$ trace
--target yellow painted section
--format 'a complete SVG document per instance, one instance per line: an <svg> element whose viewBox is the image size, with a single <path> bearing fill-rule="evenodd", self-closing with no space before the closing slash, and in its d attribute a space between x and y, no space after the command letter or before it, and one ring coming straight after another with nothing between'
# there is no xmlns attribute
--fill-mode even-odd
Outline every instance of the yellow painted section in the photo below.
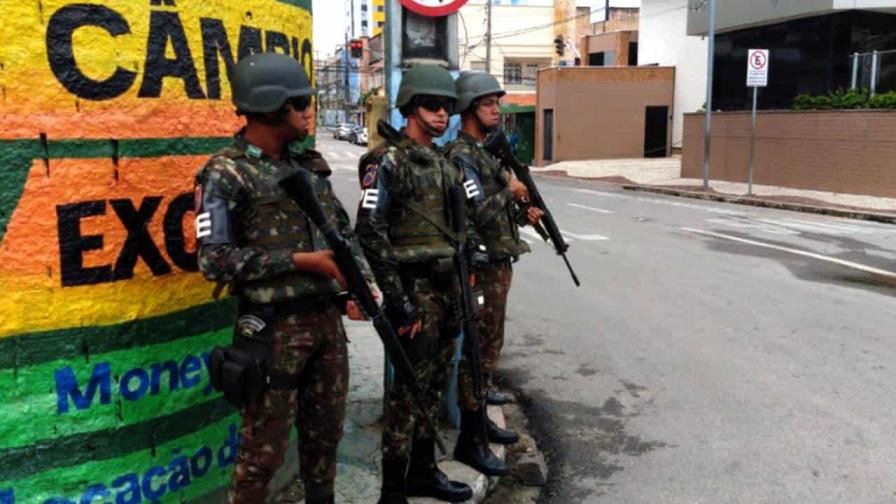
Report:
<svg viewBox="0 0 896 504"><path fill-rule="evenodd" d="M128 33L113 35L100 26L82 26L71 34L73 54L78 67L84 75L95 80L107 79L119 68L136 74L132 84L120 95L110 99L94 100L78 98L62 85L48 63L48 28L58 10L77 4L70 0L43 0L39 1L0 0L3 21L0 25L0 87L3 112L0 116L0 139L35 138L43 131L50 138L149 138L165 136L214 136L230 134L238 123L229 100L229 84L223 63L220 59L221 99L192 99L187 96L183 80L165 76L160 98L139 97L138 93L147 73L145 66L152 12L173 12L181 22L202 90L206 92L206 69L203 56L202 18L221 20L225 29L235 59L241 27L262 29L262 42L268 30L298 38L300 51L303 41L311 39L311 13L288 4L269 0L240 0L238 9L231 0L177 0L174 6L152 6L149 0L107 0L80 5L97 5L120 16L126 24ZM173 47L169 42L165 53L173 59ZM306 62L310 74L311 57Z"/></svg>
<svg viewBox="0 0 896 504"><path fill-rule="evenodd" d="M173 199L183 194L192 194L192 176L206 157L177 157L122 160L115 180L115 167L110 159L67 159L51 162L49 178L41 160L33 164L21 199L0 248L0 337L21 333L82 326L105 325L164 314L210 301L213 285L197 274L187 274L176 267L165 249L163 220ZM132 279L77 286L63 286L60 280L61 270L58 205L96 201L104 201L105 213L80 219L80 236L102 236L102 248L81 253L84 269L114 264L125 243L128 232L109 202L116 199L129 199L137 209L146 196L163 198L147 227L153 242L173 272L155 277L144 261L138 258ZM182 222L186 250L195 251L194 211L184 214Z"/></svg>

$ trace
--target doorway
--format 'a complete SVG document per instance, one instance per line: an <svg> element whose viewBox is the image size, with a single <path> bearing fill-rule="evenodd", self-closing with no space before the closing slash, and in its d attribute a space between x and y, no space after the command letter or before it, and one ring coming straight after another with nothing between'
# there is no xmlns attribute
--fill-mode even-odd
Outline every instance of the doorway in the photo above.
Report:
<svg viewBox="0 0 896 504"><path fill-rule="evenodd" d="M669 107L665 106L660 107L654 106L646 106L645 124L644 157L651 158L666 157L668 154L668 113Z"/></svg>

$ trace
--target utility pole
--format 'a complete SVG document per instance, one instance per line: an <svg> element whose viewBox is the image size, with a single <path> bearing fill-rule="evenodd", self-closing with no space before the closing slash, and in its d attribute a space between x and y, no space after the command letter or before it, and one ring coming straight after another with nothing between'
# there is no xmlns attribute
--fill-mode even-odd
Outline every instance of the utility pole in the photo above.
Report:
<svg viewBox="0 0 896 504"><path fill-rule="evenodd" d="M491 47L492 25L492 0L486 0L486 9L487 27L485 39L486 49L485 69L487 73L491 74Z"/></svg>
<svg viewBox="0 0 896 504"><path fill-rule="evenodd" d="M709 30L708 53L707 88L705 120L705 138L704 155L703 178L703 190L709 190L709 183L711 143L712 109L713 87L714 63L715 29L716 25L715 12L715 0L708 0L709 10Z"/></svg>

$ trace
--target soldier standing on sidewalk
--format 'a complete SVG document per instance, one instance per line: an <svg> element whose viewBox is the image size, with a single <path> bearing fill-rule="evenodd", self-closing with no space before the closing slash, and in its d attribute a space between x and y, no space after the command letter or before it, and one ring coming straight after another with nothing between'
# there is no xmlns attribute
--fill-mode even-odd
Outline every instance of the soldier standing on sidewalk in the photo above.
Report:
<svg viewBox="0 0 896 504"><path fill-rule="evenodd" d="M246 127L235 136L234 143L211 157L196 176L198 254L200 270L208 280L229 285L240 303L233 348L251 348L267 362L269 383L241 383L240 378L224 382L225 397L243 397L241 439L229 495L230 503L259 504L266 500L266 486L283 461L292 424L298 429L301 474L308 503L333 503L337 445L342 438L349 371L346 338L334 297L344 280L322 235L278 185L278 181L299 170L310 170L322 204L350 237L350 221L326 178L330 170L318 153L295 148L307 134L313 90L303 68L293 57L266 52L244 58L235 67L232 83L232 98L239 114L247 118ZM352 319L363 318L353 301L344 305Z"/></svg>
<svg viewBox="0 0 896 504"><path fill-rule="evenodd" d="M462 174L456 170L433 144L433 139L444 133L454 109L456 97L453 79L448 71L437 66L419 65L408 70L403 77L396 103L408 123L400 138L394 138L378 162L371 162L370 155L362 160L361 180L363 192L357 227L359 237L382 290L386 309L401 338L424 392L424 406L433 418L438 418L441 393L450 377L456 339L460 329L460 309L456 276L453 269L454 237L449 219L448 188L462 184ZM383 483L380 504L407 503L406 496L429 496L452 502L466 501L473 495L469 486L448 480L435 463L435 432L429 432L425 424L414 419L411 396L399 375L395 377L385 413L382 440Z"/></svg>
<svg viewBox="0 0 896 504"><path fill-rule="evenodd" d="M503 344L506 306L512 275L512 262L531 249L519 236L519 214L530 223L538 222L542 214L539 208L519 206L527 197L526 187L492 155L481 146L489 132L496 130L500 120L500 100L505 92L494 77L484 72L463 72L455 83L462 122L458 138L446 149L450 160L463 171L467 196L473 201L475 210L471 216L488 251L489 265L477 270L477 283L484 291L485 305L479 315L479 334L485 387L491 392L491 376L497 365L498 356ZM460 364L459 385L459 399L462 416L462 425L454 457L487 475L507 466L492 454L487 443L513 444L519 440L517 433L499 427L487 417L484 406L474 396L469 361L465 358ZM487 440L481 436L481 422L486 422ZM489 393L493 402L501 403L503 399Z"/></svg>

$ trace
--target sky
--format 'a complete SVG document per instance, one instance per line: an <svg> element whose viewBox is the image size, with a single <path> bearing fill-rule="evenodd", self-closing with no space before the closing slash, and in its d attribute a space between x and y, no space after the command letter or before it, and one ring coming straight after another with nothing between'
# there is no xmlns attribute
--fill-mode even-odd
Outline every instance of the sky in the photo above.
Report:
<svg viewBox="0 0 896 504"><path fill-rule="evenodd" d="M323 57L333 54L335 47L344 43L345 31L346 27L345 4L346 0L313 0L314 30L314 37L315 57ZM611 0L610 5L614 7L639 7L642 0ZM605 0L578 0L577 5L582 6L592 6L592 8L603 8ZM530 0L534 3L551 3L550 0Z"/></svg>
<svg viewBox="0 0 896 504"><path fill-rule="evenodd" d="M346 23L345 18L345 7L344 0L313 0L312 6L314 22L313 30L315 57L322 57L333 54L336 46L344 43Z"/></svg>

